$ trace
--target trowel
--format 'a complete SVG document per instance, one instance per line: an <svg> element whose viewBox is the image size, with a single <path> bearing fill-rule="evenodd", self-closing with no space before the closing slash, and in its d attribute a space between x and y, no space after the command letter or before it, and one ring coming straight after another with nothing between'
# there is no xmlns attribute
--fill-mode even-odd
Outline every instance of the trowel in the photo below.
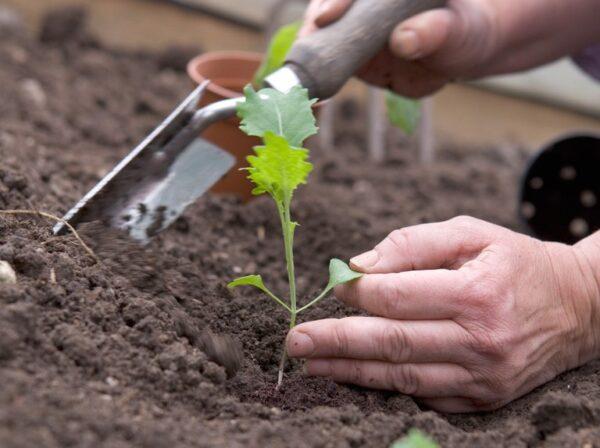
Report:
<svg viewBox="0 0 600 448"><path fill-rule="evenodd" d="M207 87L207 82L195 89L166 119L95 186L64 216L64 220L75 227L83 222L100 221L109 226L124 230L141 243L145 243L176 220L186 208L206 192L226 173L234 166L235 160L230 154L199 137L210 125L235 115L237 106L244 98L229 99L214 103L197 110L198 105ZM385 45L389 36L398 23L427 10L445 6L447 0L356 0L343 18L333 24L297 41L291 50L284 66L268 77L265 82L267 86L286 93L296 85L307 89L311 98L326 99L336 94L355 73ZM60 222L53 230L57 235L66 232L67 226Z"/></svg>

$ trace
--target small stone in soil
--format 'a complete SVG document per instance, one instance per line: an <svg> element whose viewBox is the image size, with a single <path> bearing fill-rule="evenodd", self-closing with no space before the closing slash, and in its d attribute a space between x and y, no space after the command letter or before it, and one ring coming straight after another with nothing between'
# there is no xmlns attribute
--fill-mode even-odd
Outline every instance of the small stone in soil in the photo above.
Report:
<svg viewBox="0 0 600 448"><path fill-rule="evenodd" d="M14 270L10 264L6 261L0 260L0 284L13 284L17 283L17 279L16 274Z"/></svg>

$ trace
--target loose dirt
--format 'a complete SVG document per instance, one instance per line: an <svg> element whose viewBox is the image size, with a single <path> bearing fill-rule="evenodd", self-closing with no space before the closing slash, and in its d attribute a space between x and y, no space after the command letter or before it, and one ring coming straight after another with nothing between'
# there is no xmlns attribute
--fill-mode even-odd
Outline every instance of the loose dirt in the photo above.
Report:
<svg viewBox="0 0 600 448"><path fill-rule="evenodd" d="M0 217L0 258L14 266L19 283L0 286L0 446L5 447L237 447L384 447L413 427L419 427L445 446L589 446L600 441L600 362L596 362L568 373L501 410L489 414L448 416L423 409L411 398L393 393L376 392L303 377L298 363L291 364L281 391L275 392L276 370L286 326L286 315L252 290L227 291L225 282L237 276L261 271L274 290L284 291L285 279L277 218L270 201L261 199L244 206L234 199L208 196L189 209L175 225L142 249L121 235L92 223L80 230L103 263L96 264L72 236L54 237L50 230L53 223L30 217ZM181 68L180 57L111 51L87 34L79 12L61 12L48 19L40 39L30 37L15 23L0 20L0 209L38 209L61 215L133 146L187 93L191 85ZM325 282L329 257L347 258L373 246L393 228L469 214L517 229L514 204L524 153L512 147L463 149L446 144L434 166L419 166L414 143L396 137L390 148L390 159L381 167L369 162L364 148L365 116L352 102L343 104L336 120L336 146L312 151L316 168L309 185L300 190L293 214L301 224L297 238L298 286L303 303ZM305 320L352 314L332 298L304 316Z"/></svg>

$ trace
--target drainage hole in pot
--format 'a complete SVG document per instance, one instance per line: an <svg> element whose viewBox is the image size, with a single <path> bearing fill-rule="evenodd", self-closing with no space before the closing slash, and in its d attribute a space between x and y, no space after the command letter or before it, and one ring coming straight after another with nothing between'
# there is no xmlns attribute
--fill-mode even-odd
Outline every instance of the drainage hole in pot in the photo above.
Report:
<svg viewBox="0 0 600 448"><path fill-rule="evenodd" d="M535 207L532 203L528 202L523 202L521 206L521 212L522 216L526 219L531 219L535 216L536 212L536 208Z"/></svg>
<svg viewBox="0 0 600 448"><path fill-rule="evenodd" d="M597 203L597 198L594 192L593 192L589 190L583 190L580 197L581 202L584 207L590 208L594 207Z"/></svg>
<svg viewBox="0 0 600 448"><path fill-rule="evenodd" d="M544 186L544 182L542 178L538 177L535 177L531 179L529 183L530 187L535 190L539 190Z"/></svg>
<svg viewBox="0 0 600 448"><path fill-rule="evenodd" d="M566 180L573 180L577 177L577 173L576 169L572 166L564 166L560 171L560 175L561 179Z"/></svg>
<svg viewBox="0 0 600 448"><path fill-rule="evenodd" d="M569 227L571 234L577 237L581 237L586 236L589 232L589 225L587 221L581 218L577 218L572 220Z"/></svg>

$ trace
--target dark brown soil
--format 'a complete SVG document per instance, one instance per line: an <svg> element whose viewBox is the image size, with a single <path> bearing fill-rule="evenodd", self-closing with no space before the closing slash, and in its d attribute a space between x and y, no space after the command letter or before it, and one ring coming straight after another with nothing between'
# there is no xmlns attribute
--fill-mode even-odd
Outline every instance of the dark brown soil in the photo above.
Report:
<svg viewBox="0 0 600 448"><path fill-rule="evenodd" d="M276 367L286 326L285 314L250 289L229 293L225 282L241 274L262 272L273 289L283 290L285 282L277 219L270 201L259 199L244 207L233 199L207 197L188 210L175 226L143 249L94 224L82 231L103 262L97 266L72 237L52 237L50 223L38 218L0 218L0 257L16 268L19 284L0 286L0 447L242 447L384 447L414 426L425 430L444 446L592 446L600 443L600 362L570 372L498 412L481 415L445 416L421 409L411 398L392 393L375 392L302 377L298 364L292 364L281 391L274 392ZM185 95L191 85L177 63L166 63L163 55L125 54L104 49L86 33L76 12L67 17L58 13L44 28L44 44L27 37L11 24L0 31L0 209L31 208L62 214ZM332 256L347 258L370 247L396 227L468 214L516 228L514 202L524 154L515 148L456 148L448 144L433 167L419 166L411 143L398 140L390 149L390 160L380 167L368 162L364 147L364 115L348 102L338 116L336 148L312 151L316 169L310 184L299 192L294 215L301 224L297 240L298 284L304 301L324 283L328 261ZM351 312L332 299L303 317L307 319L346 315Z"/></svg>

